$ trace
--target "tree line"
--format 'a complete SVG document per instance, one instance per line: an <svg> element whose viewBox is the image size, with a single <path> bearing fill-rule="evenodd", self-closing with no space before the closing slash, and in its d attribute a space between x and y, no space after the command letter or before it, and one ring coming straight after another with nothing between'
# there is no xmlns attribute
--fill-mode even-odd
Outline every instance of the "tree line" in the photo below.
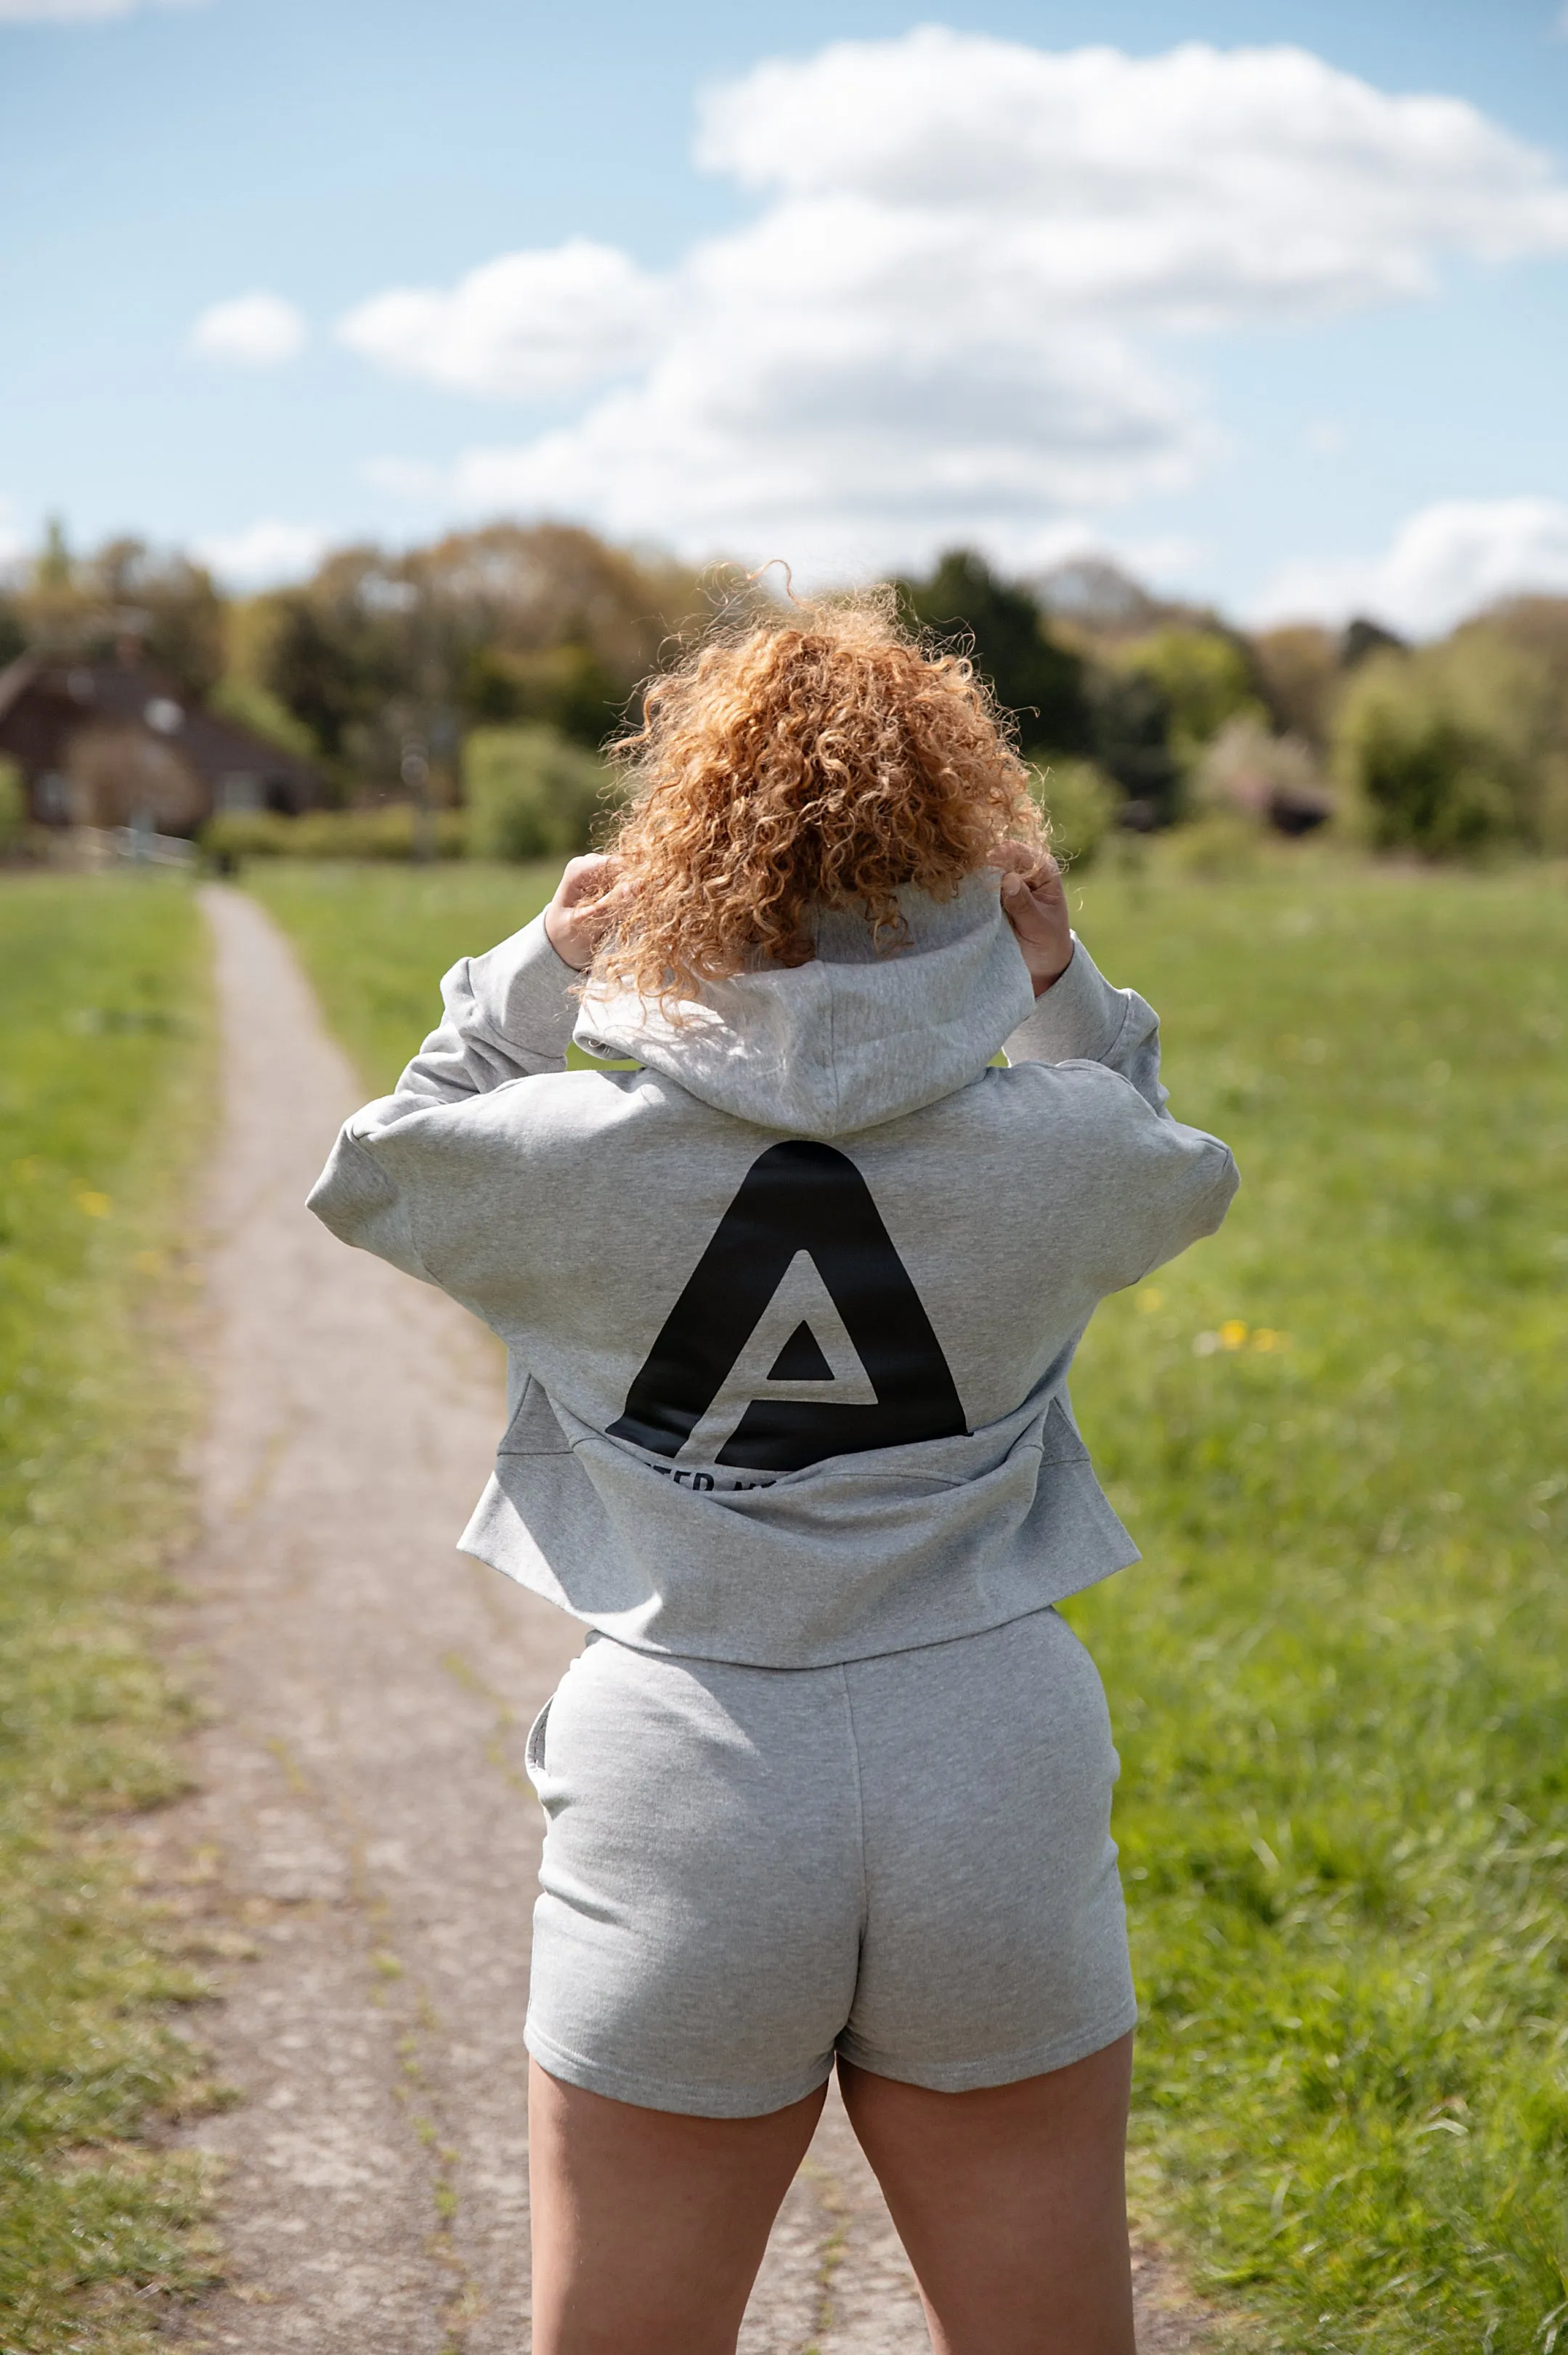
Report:
<svg viewBox="0 0 1568 2355"><path fill-rule="evenodd" d="M1150 832L1185 822L1306 833L1329 818L1374 847L1459 857L1492 848L1568 851L1568 599L1514 598L1416 648L1365 620L1336 634L1312 623L1246 632L1211 610L1158 598L1108 561L1083 559L1030 579L1004 579L977 551L957 549L897 586L906 614L935 639L967 651L1010 717L1067 849L1084 857L1113 826ZM124 537L78 558L59 529L0 598L0 662L37 646L96 660L130 643L175 687L315 763L344 808L423 796L467 810L470 846L494 856L558 855L587 841L604 795L599 747L635 718L639 684L731 599L767 593L731 570L703 574L653 553L613 547L579 526L498 524L396 553L366 544L331 553L305 582L249 597L226 597L200 564Z"/></svg>

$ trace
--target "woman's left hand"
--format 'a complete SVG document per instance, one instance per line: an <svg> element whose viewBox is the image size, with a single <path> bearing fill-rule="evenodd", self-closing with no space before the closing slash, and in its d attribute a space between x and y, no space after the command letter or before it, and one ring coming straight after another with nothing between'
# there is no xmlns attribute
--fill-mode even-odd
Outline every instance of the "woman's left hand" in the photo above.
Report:
<svg viewBox="0 0 1568 2355"><path fill-rule="evenodd" d="M544 915L545 932L560 958L579 972L587 969L625 896L615 885L616 860L605 854L592 854L570 859Z"/></svg>
<svg viewBox="0 0 1568 2355"><path fill-rule="evenodd" d="M1057 862L1048 854L1041 855L1021 845L1008 845L1011 862L1002 876L999 899L1028 967L1037 999L1059 979L1072 958L1073 943L1063 881Z"/></svg>

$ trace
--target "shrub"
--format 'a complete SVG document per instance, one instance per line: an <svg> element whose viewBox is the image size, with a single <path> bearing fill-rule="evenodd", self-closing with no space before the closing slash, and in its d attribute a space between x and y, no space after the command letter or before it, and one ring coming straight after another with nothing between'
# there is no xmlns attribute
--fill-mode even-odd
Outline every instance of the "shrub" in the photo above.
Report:
<svg viewBox="0 0 1568 2355"><path fill-rule="evenodd" d="M231 871L249 859L287 858L323 859L409 860L415 851L414 812L410 805L399 804L370 810L317 811L294 817L262 812L224 814L214 817L203 827L199 838L203 853L223 871ZM466 826L462 813L443 810L430 813L431 847L435 858L461 858L466 847Z"/></svg>
<svg viewBox="0 0 1568 2355"><path fill-rule="evenodd" d="M1539 661L1494 632L1478 626L1413 655L1381 653L1367 662L1348 687L1336 730L1336 763L1351 797L1352 818L1374 847L1412 849L1430 857L1470 857L1492 847L1546 847L1541 778L1552 751L1544 737L1546 686Z"/></svg>
<svg viewBox="0 0 1568 2355"><path fill-rule="evenodd" d="M469 848L472 856L514 861L575 855L591 847L599 820L606 815L614 792L607 771L596 756L566 741L555 728L537 724L476 730L467 738L464 758L464 795L469 815Z"/></svg>
<svg viewBox="0 0 1568 2355"><path fill-rule="evenodd" d="M1524 749L1520 815L1523 836L1532 847L1555 856L1568 852L1568 598L1530 594L1507 600L1457 630L1450 643L1459 659L1471 667L1503 665L1508 714Z"/></svg>
<svg viewBox="0 0 1568 2355"><path fill-rule="evenodd" d="M1333 807L1309 746L1297 736L1273 736L1256 719L1243 717L1229 721L1200 755L1195 769L1192 797L1198 815L1233 814L1288 835L1302 835L1327 822Z"/></svg>
<svg viewBox="0 0 1568 2355"><path fill-rule="evenodd" d="M1061 759L1035 767L1030 787L1049 819L1052 849L1064 864L1083 868L1092 863L1104 838L1116 823L1123 797L1104 773L1090 761Z"/></svg>

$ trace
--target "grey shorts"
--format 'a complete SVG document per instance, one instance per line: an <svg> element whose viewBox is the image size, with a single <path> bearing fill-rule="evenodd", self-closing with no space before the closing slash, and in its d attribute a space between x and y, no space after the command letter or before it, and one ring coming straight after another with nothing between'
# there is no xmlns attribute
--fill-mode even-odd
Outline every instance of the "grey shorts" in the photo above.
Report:
<svg viewBox="0 0 1568 2355"><path fill-rule="evenodd" d="M528 1736L528 1770L549 1818L535 1921L527 2045L546 2071L571 2083L639 2106L717 2117L760 2115L801 2098L827 2078L836 2052L868 2071L955 2093L1009 2082L1070 2063L1120 2038L1136 2017L1109 1810L1117 1764L1103 1689L1090 1656L1052 1609L975 1636L825 1668L778 1670L652 1656L599 1638L573 1664Z"/></svg>

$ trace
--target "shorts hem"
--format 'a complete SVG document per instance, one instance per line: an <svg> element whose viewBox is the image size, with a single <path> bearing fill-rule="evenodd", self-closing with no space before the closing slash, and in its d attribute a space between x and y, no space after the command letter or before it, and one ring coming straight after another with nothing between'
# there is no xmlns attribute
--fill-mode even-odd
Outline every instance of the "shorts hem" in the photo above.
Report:
<svg viewBox="0 0 1568 2355"><path fill-rule="evenodd" d="M549 2074L583 2091L635 2106L679 2115L723 2119L759 2116L790 2106L824 2084L833 2071L831 2051L809 2067L761 2085L731 2086L712 2082L667 2081L588 2059L556 2042L530 2021L525 2025L524 2042L528 2051Z"/></svg>
<svg viewBox="0 0 1568 2355"><path fill-rule="evenodd" d="M1067 2066L1111 2045L1136 2027L1138 2014L1136 1998L1130 1998L1105 2020L1089 2029L1051 2038L1019 2050L971 2062L943 2063L911 2063L870 2047L848 2032L839 2037L837 2049L840 2058L871 2073L935 2092L955 2093L980 2090L1014 2083Z"/></svg>

